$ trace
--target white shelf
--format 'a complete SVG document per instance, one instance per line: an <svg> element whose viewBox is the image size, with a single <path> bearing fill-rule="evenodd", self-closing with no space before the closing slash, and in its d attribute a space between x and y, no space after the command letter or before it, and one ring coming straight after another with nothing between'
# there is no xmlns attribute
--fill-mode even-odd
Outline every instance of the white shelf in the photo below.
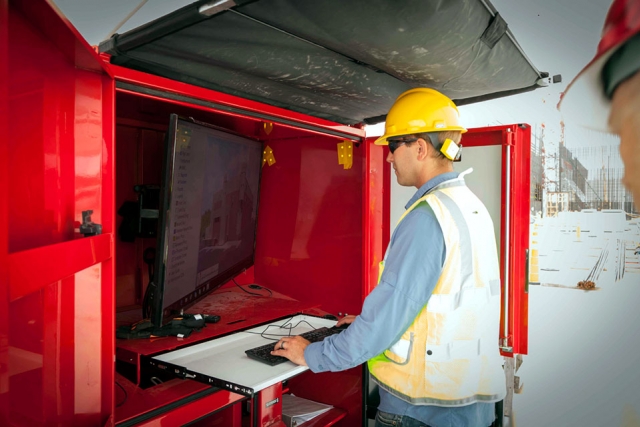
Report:
<svg viewBox="0 0 640 427"><path fill-rule="evenodd" d="M245 354L245 350L260 346L272 342L274 346L279 336L296 335L318 328L335 326L336 321L305 315L298 315L290 318L264 325L205 342L200 344L162 354L151 358L152 364L180 375L251 397L257 392L308 370L307 366L298 366L291 362L287 362L273 366L251 359ZM283 327L288 324L297 326L291 330ZM260 333L273 339L264 338Z"/></svg>

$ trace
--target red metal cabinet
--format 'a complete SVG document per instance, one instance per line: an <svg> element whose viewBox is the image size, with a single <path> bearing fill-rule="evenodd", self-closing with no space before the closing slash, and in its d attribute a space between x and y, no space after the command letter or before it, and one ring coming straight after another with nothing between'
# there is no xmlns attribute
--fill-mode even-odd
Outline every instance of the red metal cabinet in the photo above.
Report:
<svg viewBox="0 0 640 427"><path fill-rule="evenodd" d="M0 393L0 425L114 425L116 418L115 354L116 266L116 193L128 189L132 179L128 166L115 159L130 158L125 145L119 154L115 132L116 116L124 127L139 128L139 123L125 117L136 99L203 115L247 135L261 134L265 123L277 123L268 139L276 152L277 167L266 171L261 202L270 207L261 210L255 266L250 277L296 299L312 301L325 311L357 313L365 296L376 286L378 266L389 238L390 168L385 161L386 149L364 139L363 130L107 64L86 44L50 1L0 0L0 118L4 138L0 146ZM505 282L504 347L521 354L527 352L527 302L525 274L528 227L528 130L516 126L472 130L464 137L465 146L497 144L503 147L502 261ZM298 380L291 382L291 388L311 395L336 392L332 385L337 377L349 384L351 391L344 401L350 411L341 425L354 425L361 402L361 376L353 369L341 377L317 376L316 385ZM208 414L204 401L223 407L241 400L230 393L207 397L146 420L149 425L177 425ZM147 401L141 412L201 391L201 387L168 384L143 396ZM352 168L338 167L335 145L341 137L362 142L355 149ZM84 211L93 210L92 221L102 226L102 234L85 238L76 231ZM135 274L135 267L122 261L138 252L124 250L117 266L122 274ZM283 189L307 194L303 207L284 194ZM238 425L240 416L237 404L222 417ZM128 282L123 285L129 294L125 305L135 302L136 285ZM332 268L339 279L328 283L325 274ZM138 412L129 408L123 419L134 419ZM153 393L166 393L155 401ZM133 395L140 390L130 383ZM327 229L335 236L327 240Z"/></svg>
<svg viewBox="0 0 640 427"><path fill-rule="evenodd" d="M113 413L113 315L113 179L113 80L103 62L49 3L3 1L1 5L2 15L3 118L2 193L3 206L0 232L2 268L2 315L0 319L1 373L2 425L77 425L81 424L104 425ZM102 235L84 238L75 231L84 211L93 210L92 220L102 226Z"/></svg>
<svg viewBox="0 0 640 427"><path fill-rule="evenodd" d="M8 126L8 85L3 82L8 82L8 62L3 58L8 58L8 23L9 19L8 0L0 0L0 129L4 135L0 141L0 424L8 425L9 403L9 347L8 343L9 325L9 306L8 295L9 291L8 274L8 242L7 238L8 224L7 218L8 198L8 147L5 130Z"/></svg>
<svg viewBox="0 0 640 427"><path fill-rule="evenodd" d="M348 127L230 96L115 66L111 66L117 82L116 97L117 151L118 189L125 192L135 184L132 177L143 176L140 164L153 163L154 153L148 152L138 161L122 153L137 144L134 135L152 127L162 132L170 113L177 113L261 140L273 150L276 160L273 166L264 166L261 177L259 212L254 266L236 278L241 285L255 282L273 291L272 297L249 302L246 293L238 292L233 283L208 296L189 310L208 310L226 319L201 334L193 334L181 344L187 345L221 333L226 333L291 314L287 306L313 314L314 306L321 311L314 314L359 312L365 292L362 267L364 258L362 244L369 231L364 225L363 203L368 173L365 164L373 162L370 152L376 152L381 167L383 147L353 146L351 169L338 164L338 144L347 139L359 141L365 134L359 127ZM332 373L321 376L307 375L305 381L290 381L289 389L297 395L310 396L315 389L323 402L338 406L341 426L359 425L362 409L361 370L357 368L343 373ZM147 343L123 342L118 344L118 361L135 361L138 357L172 349L169 342L156 341ZM118 264L120 268L117 287L126 282L121 276L135 270L136 259L123 259L119 253ZM264 411L252 410L260 419L276 421L280 415L276 404ZM324 383L350 384L346 393L331 392ZM253 405L260 405L273 390L262 392ZM122 409L116 408L116 422L121 421ZM272 123L269 133L265 131L265 123ZM124 132L123 126L132 128L131 132Z"/></svg>
<svg viewBox="0 0 640 427"><path fill-rule="evenodd" d="M500 187L491 190L499 193L499 253L501 265L502 299L500 341L502 355L510 357L516 354L528 354L528 279L526 271L528 262L530 203L530 126L525 124L509 125L471 129L464 136L462 141L468 152L470 148L489 147L493 146L499 148L498 166L500 171ZM472 174L467 180L471 182L474 178Z"/></svg>

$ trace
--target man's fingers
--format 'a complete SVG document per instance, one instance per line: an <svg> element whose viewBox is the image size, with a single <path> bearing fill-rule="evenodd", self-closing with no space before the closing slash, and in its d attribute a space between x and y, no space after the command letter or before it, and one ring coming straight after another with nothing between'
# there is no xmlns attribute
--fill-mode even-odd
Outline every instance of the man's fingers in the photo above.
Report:
<svg viewBox="0 0 640 427"><path fill-rule="evenodd" d="M285 341L283 340L279 340L275 345L273 351L284 350L285 350Z"/></svg>
<svg viewBox="0 0 640 427"><path fill-rule="evenodd" d="M299 336L286 337L286 341L283 339L274 345L274 350L272 350L271 354L284 357L296 364L306 366L306 362L304 358L304 350L309 343L310 342ZM282 345L284 348L280 349Z"/></svg>

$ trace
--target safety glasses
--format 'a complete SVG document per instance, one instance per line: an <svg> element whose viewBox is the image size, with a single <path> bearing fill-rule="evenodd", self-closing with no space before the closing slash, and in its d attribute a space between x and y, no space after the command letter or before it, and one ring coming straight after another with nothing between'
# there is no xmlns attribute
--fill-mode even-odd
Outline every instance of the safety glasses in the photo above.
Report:
<svg viewBox="0 0 640 427"><path fill-rule="evenodd" d="M400 138L388 138L387 140L390 152L394 153L397 148L403 144L410 144L418 140L420 138L412 138L402 137Z"/></svg>

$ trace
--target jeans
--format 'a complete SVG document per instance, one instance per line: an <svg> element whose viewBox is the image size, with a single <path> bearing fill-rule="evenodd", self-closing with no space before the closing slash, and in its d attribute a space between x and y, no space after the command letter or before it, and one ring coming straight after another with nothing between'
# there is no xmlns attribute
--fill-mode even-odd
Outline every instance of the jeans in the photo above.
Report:
<svg viewBox="0 0 640 427"><path fill-rule="evenodd" d="M385 427L389 426L398 427L429 427L428 425L421 422L413 418L406 416L391 414L377 410L375 427Z"/></svg>

